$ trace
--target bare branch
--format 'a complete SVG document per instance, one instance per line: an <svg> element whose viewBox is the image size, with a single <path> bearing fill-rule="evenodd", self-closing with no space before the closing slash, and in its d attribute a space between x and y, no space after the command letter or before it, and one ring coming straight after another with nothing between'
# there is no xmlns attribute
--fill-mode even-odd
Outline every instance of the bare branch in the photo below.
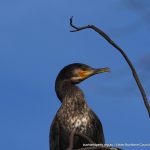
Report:
<svg viewBox="0 0 150 150"><path fill-rule="evenodd" d="M119 148L115 148L108 146L103 145L103 144L96 146L94 146L95 143L88 137L85 135L81 133L75 131L77 130L75 128L70 135L69 142L69 148L68 146L67 150L122 150ZM74 141L74 137L77 136L81 136L79 137L86 139L84 140L88 140L86 141L90 143L88 144L92 144L91 145L90 147L86 147L77 149L73 149ZM92 145L93 144L93 147Z"/></svg>
<svg viewBox="0 0 150 150"><path fill-rule="evenodd" d="M72 22L73 22L73 17L71 17L70 20L70 26L74 28L76 30L72 30L69 32L75 32L80 31L86 29L92 29L98 33L100 35L109 43L119 51L122 55L128 64L132 72L134 78L140 91L143 98L144 103L149 115L150 118L150 108L147 98L145 91L141 83L139 78L133 65L130 60L125 53L111 38L104 32L100 29L93 25L89 25L80 27L76 27Z"/></svg>
<svg viewBox="0 0 150 150"><path fill-rule="evenodd" d="M94 144L94 143L90 138L83 134L78 132L77 133L75 128L71 133L70 135L69 142L69 148L68 146L67 150L72 150L73 149L74 139L75 136L79 136L87 140L87 142L91 143L89 144Z"/></svg>
<svg viewBox="0 0 150 150"><path fill-rule="evenodd" d="M89 147L85 148L75 149L73 150L120 150L122 149L115 148L104 146L99 146L97 147Z"/></svg>
<svg viewBox="0 0 150 150"><path fill-rule="evenodd" d="M75 135L79 136L85 139L91 144L95 144L90 138L83 134L78 132L75 132Z"/></svg>
<svg viewBox="0 0 150 150"><path fill-rule="evenodd" d="M68 146L67 150L73 150L74 141L75 131L76 133L76 128L71 132L69 140L69 148Z"/></svg>

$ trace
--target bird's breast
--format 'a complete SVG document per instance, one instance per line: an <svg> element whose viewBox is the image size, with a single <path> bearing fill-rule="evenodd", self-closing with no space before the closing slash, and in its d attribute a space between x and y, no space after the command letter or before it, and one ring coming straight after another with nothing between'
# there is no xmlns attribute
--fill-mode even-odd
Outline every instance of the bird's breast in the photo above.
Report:
<svg viewBox="0 0 150 150"><path fill-rule="evenodd" d="M68 129L69 132L74 130L75 128L79 131L78 132L84 133L87 129L87 125L88 127L90 123L90 118L88 112L83 113L79 112L75 112L77 113L65 113L65 115L63 119L63 121L61 118L62 125L63 127Z"/></svg>
<svg viewBox="0 0 150 150"><path fill-rule="evenodd" d="M80 132L84 132L86 129L89 122L89 116L85 114L84 115L80 115L73 117L72 116L69 120L71 127L72 128L78 128L79 131L80 129Z"/></svg>

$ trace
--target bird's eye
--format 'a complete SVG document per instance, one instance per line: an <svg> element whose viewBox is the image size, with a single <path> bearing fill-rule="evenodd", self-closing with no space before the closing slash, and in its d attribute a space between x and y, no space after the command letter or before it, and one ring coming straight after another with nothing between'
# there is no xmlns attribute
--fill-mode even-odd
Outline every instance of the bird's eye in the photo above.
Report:
<svg viewBox="0 0 150 150"><path fill-rule="evenodd" d="M82 69L81 67L82 71L86 71L88 69L86 67L82 66Z"/></svg>

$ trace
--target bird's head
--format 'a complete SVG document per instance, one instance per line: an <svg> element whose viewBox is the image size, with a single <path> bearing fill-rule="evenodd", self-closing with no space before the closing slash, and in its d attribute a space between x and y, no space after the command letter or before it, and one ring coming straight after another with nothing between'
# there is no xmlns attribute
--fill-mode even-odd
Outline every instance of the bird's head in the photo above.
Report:
<svg viewBox="0 0 150 150"><path fill-rule="evenodd" d="M75 63L64 67L60 72L57 78L62 79L60 80L65 80L69 81L74 84L80 83L82 81L96 74L107 72L111 71L110 70L109 68L100 68L96 69L84 64L79 63Z"/></svg>

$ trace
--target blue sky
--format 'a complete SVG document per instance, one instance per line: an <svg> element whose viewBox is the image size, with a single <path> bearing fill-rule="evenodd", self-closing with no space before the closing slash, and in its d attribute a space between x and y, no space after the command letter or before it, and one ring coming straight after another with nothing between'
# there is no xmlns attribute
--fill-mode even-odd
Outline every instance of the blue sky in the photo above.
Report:
<svg viewBox="0 0 150 150"><path fill-rule="evenodd" d="M150 32L150 24L149 20L150 8L150 3L145 0L142 1L138 0L127 1L113 0L108 1L102 0L89 1L85 0L80 1L78 0L74 1L66 0L62 1L56 0L16 0L12 1L8 0L0 0L0 7L0 92L0 149L29 150L45 150L49 148L48 140L49 132L49 128L56 112L61 105L55 94L54 85L56 77L61 68L68 64L75 62L81 62L96 67L110 67L112 73L97 75L85 81L79 85L83 90L86 96L87 101L89 105L99 117L102 122L106 139L106 143L150 143L150 122L139 91L133 78L130 69L120 54L102 38L97 34L90 30L86 30L76 33L70 33L69 18L74 15L74 23L80 26L89 24L93 24L102 29L119 45L122 47L132 61L138 73L142 83L146 91L148 99L150 99L150 84L149 80L150 70L150 53L149 46L150 40L149 36ZM126 150L141 149L133 147L125 147ZM148 150L150 147L141 147L144 149Z"/></svg>

